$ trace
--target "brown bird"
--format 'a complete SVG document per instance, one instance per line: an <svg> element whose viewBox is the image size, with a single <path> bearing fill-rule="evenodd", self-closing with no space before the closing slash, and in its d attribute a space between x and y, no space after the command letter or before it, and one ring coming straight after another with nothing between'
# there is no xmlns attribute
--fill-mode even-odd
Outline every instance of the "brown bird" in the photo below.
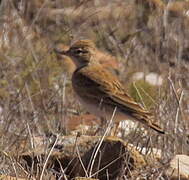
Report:
<svg viewBox="0 0 189 180"><path fill-rule="evenodd" d="M102 66L108 70L115 74L118 74L118 62L115 57L107 53L101 51L97 49L96 50L96 55L95 57ZM72 59L70 58L72 57L67 56L64 54L59 54L58 52L57 57L58 61L62 64L61 65L63 68L64 72L68 73L69 75L73 73L76 69L77 68ZM64 51L64 52L68 50L69 48L70 47L62 43L58 43L60 44L57 44L55 50L61 52L59 51ZM58 60L63 60L61 61Z"/></svg>
<svg viewBox="0 0 189 180"><path fill-rule="evenodd" d="M67 51L63 52L56 52L61 53L71 57L76 66L77 67L72 76L72 84L75 92L81 104L91 113L99 117L106 119L107 121L111 119L114 112L113 122L118 123L122 120L131 119L140 122L146 126L151 128L159 133L164 134L164 131L157 125L152 121L153 117L151 113L143 108L140 104L136 103L128 94L125 89L116 76L109 71L104 68L99 62L96 57L98 52L98 50L93 42L89 40L80 40L73 44ZM116 110L114 114L115 108Z"/></svg>

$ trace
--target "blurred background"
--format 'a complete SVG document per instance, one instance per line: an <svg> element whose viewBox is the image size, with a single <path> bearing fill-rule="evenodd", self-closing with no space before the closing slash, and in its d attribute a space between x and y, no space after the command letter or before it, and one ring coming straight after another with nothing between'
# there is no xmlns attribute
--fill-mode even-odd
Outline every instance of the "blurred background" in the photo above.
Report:
<svg viewBox="0 0 189 180"><path fill-rule="evenodd" d="M74 42L81 39L91 39L105 56L110 57L102 63L117 75L133 98L155 114L156 120L165 130L170 135L159 138L157 134L148 132L140 126L128 128L131 124L120 125L119 132L120 137L140 147L147 146L163 150L163 159L167 160L176 154L189 154L189 47L189 1L183 0L172 1L164 0L57 0L0 0L0 7L0 122L0 150L10 152L20 148L19 139L28 139L32 136L41 136L45 138L55 134L67 135L77 130L89 135L92 128L85 130L83 126L95 127L99 125L99 119L87 113L76 99L71 86L71 75L75 68L71 60L65 56L56 55L53 50L55 46L65 50Z"/></svg>

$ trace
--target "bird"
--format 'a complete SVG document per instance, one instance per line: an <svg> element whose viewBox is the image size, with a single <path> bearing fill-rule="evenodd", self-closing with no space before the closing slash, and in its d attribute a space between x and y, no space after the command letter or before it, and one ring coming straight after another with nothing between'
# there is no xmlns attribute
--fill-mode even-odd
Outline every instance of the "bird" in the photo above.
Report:
<svg viewBox="0 0 189 180"><path fill-rule="evenodd" d="M134 100L127 92L124 85L120 82L117 76L109 71L100 64L97 57L98 49L92 41L87 39L79 40L72 44L68 50L64 51L55 51L58 53L71 57L71 58L76 66L76 70L74 72L72 76L72 86L80 103L84 106L89 113L93 114L98 117L105 119L107 121L113 117L113 122L118 123L123 120L127 120L128 119L142 123L144 126L149 127L157 132L161 134L165 133L163 129L158 125L154 121L153 114L144 108L143 106L136 102Z"/></svg>
<svg viewBox="0 0 189 180"><path fill-rule="evenodd" d="M116 58L108 53L101 51L98 49L96 49L96 56L95 56L99 63L105 68L115 74L118 75L119 73L118 68L119 70L118 63L118 62ZM74 63L71 58L72 57L67 56L63 54L59 54L59 53L55 55L57 55L57 59L59 63L60 63L63 68L64 72L65 72L69 75L73 74L74 70L75 72L76 67ZM58 43L60 44L56 44L55 49L59 51L65 51L69 49L69 46L66 45L62 43Z"/></svg>

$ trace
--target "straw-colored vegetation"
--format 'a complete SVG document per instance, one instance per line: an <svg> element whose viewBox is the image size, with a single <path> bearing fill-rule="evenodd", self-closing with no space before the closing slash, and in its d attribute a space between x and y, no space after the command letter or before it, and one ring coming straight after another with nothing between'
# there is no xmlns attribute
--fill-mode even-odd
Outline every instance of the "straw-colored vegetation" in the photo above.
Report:
<svg viewBox="0 0 189 180"><path fill-rule="evenodd" d="M45 158L38 157L38 173L34 172L30 166L25 164L20 155L24 152L33 151L37 148L34 139L39 136L42 138L41 143L47 145L46 150L51 149L57 140L53 134L66 136L75 133L69 127L71 120L85 117L86 111L78 102L73 92L70 81L71 73L74 69L73 64L63 62L67 57L58 57L53 50L58 44L69 45L73 42L80 39L91 39L102 52L109 53L114 60L107 65L116 74L134 99L144 105L154 113L156 121L164 128L167 134L163 136L159 136L154 132L149 131L140 126L127 133L121 131L118 133L122 140L129 143L140 152L145 148L147 152L152 152L152 148L161 152L157 159L155 156L147 157L147 166L140 169L134 169L133 173L128 173L128 168L120 167L124 170L119 173L118 179L136 179L136 177L147 179L152 179L156 178L169 179L165 172L169 162L176 154L182 154L189 155L189 51L189 18L188 14L189 2L184 0L173 1L159 0L111 0L107 1L93 0L29 0L0 0L0 25L1 29L0 36L0 177L6 175L15 177L45 179L52 177L56 178L69 179L69 175L66 174L66 169L57 171L51 167L47 168L45 162L51 154L51 150L45 154ZM146 75L152 72L160 75L163 79L163 85L151 85L143 79L133 82L133 76L134 72L142 72ZM92 124L89 117L86 121L89 126L99 126L99 120L92 118ZM94 134L92 127L84 132L88 135ZM105 174L102 179L108 179L108 169ZM53 138L53 144L49 139ZM76 133L78 127L75 127ZM154 171L156 175L152 176Z"/></svg>

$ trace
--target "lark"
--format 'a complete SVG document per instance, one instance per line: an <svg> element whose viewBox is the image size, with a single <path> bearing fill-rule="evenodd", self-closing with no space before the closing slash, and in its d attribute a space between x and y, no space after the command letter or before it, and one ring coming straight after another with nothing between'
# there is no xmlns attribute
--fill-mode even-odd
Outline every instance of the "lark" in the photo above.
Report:
<svg viewBox="0 0 189 180"><path fill-rule="evenodd" d="M117 59L113 56L109 54L98 49L96 49L96 56L95 56L99 63L105 68L113 73L117 75L119 73L118 68L119 70L118 63ZM76 69L76 67L74 63L71 58L72 57L67 56L63 54L57 54L57 59L60 64L62 67L65 73L67 73L69 76L73 74L73 73ZM56 51L65 51L69 49L69 46L68 46L64 44L60 43L55 45L57 46L55 47Z"/></svg>
<svg viewBox="0 0 189 180"><path fill-rule="evenodd" d="M96 54L98 50L95 45L91 40L79 40L72 45L67 51L57 52L69 56L73 61L76 66L76 70L74 72L72 76L72 85L75 92L80 102L86 109L89 112L108 121L113 117L113 121L118 124L120 121L130 119L142 123L144 126L149 127L159 133L164 134L164 132L158 125L153 122L153 118L152 113L145 109L139 104L134 101L132 97L130 97L123 85L120 82L116 76L109 71L104 68L99 62Z"/></svg>

